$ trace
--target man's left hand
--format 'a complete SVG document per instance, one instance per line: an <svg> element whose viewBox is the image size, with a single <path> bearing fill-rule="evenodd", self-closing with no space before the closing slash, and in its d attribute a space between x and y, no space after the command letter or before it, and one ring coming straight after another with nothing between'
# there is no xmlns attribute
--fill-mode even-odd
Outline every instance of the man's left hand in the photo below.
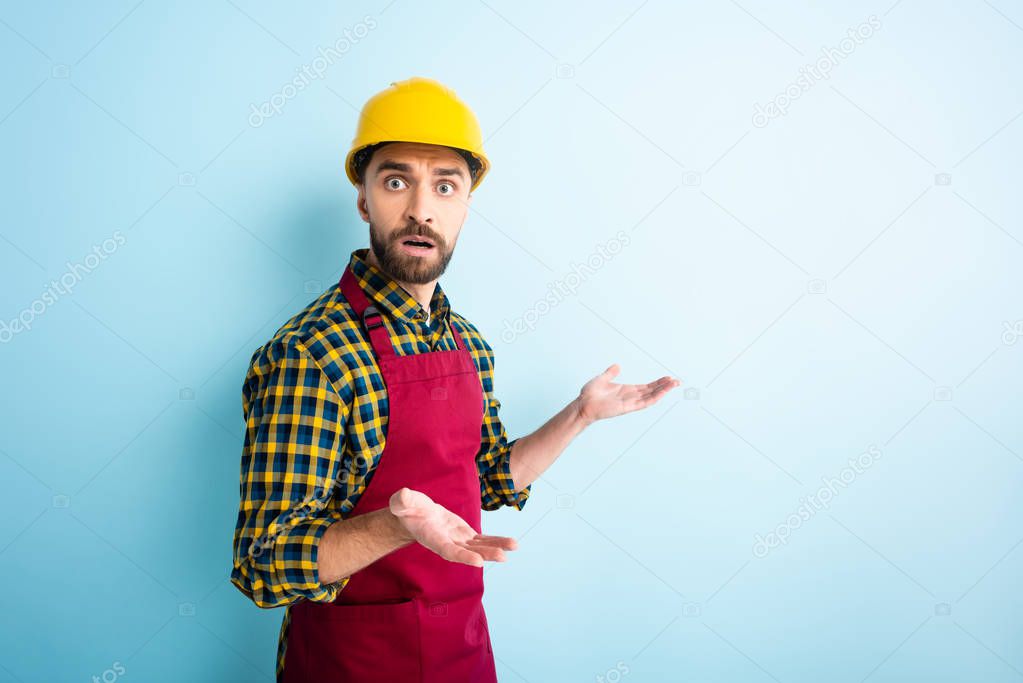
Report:
<svg viewBox="0 0 1023 683"><path fill-rule="evenodd" d="M680 380L667 376L662 377L650 383L631 385L613 383L612 380L620 371L618 364L613 364L604 372L587 382L581 389L577 402L579 417L588 424L598 420L613 417L648 407L659 401L667 392L681 384Z"/></svg>

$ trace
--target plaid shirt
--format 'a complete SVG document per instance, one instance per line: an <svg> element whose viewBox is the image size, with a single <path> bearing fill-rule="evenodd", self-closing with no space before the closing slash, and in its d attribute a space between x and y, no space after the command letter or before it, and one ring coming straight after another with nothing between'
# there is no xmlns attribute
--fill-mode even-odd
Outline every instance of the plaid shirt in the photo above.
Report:
<svg viewBox="0 0 1023 683"><path fill-rule="evenodd" d="M332 602L349 578L325 585L318 580L317 553L319 539L330 525L345 518L356 505L385 446L388 405L386 388L367 335L336 283L287 322L252 357L241 395L246 428L241 460L239 512L234 533L232 583L260 608L288 606L302 599ZM366 261L367 247L352 252L349 265L368 299L379 308L397 355L457 349L449 321L456 321L476 365L487 402L477 457L482 510L494 510L506 505L522 510L532 486L516 492L509 469L511 445L498 415L500 404L493 391L494 352L474 325L450 309L448 301L438 282L430 301L430 314L398 283ZM278 643L277 676L282 674L291 609L285 610Z"/></svg>

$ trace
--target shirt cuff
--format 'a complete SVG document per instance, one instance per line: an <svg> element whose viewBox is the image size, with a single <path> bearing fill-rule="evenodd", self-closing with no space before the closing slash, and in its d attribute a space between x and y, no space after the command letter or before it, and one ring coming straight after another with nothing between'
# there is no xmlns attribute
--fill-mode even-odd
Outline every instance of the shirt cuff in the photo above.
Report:
<svg viewBox="0 0 1023 683"><path fill-rule="evenodd" d="M531 491L532 484L516 492L510 468L510 459L512 451L512 445L520 439L517 438L507 442L507 446L495 466L491 479L492 486L502 505L513 506L521 511L528 499Z"/></svg>
<svg viewBox="0 0 1023 683"><path fill-rule="evenodd" d="M317 518L299 521L282 532L276 539L273 550L273 571L279 590L285 593L295 595L316 602L332 602L351 577L345 577L333 583L321 584L319 579L318 562L318 548L324 533L336 520L332 518Z"/></svg>

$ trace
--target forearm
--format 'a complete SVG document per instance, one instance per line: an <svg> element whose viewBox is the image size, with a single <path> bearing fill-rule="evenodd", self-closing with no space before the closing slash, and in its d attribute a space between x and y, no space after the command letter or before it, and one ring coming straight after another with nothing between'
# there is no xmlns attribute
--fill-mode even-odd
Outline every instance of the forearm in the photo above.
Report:
<svg viewBox="0 0 1023 683"><path fill-rule="evenodd" d="M320 583L327 584L348 577L386 555L413 542L413 538L388 507L377 510L334 523L324 532L319 544L317 559Z"/></svg>
<svg viewBox="0 0 1023 683"><path fill-rule="evenodd" d="M510 454L510 469L516 491L521 490L533 483L558 458L568 445L589 423L580 416L578 408L578 399L575 399L534 432L516 440Z"/></svg>

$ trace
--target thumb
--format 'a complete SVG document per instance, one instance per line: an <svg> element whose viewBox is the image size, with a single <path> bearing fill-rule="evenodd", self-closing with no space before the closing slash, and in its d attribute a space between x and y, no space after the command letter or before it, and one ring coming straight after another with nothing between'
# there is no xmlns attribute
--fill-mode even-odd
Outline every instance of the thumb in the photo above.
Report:
<svg viewBox="0 0 1023 683"><path fill-rule="evenodd" d="M608 379L612 379L617 376L620 370L620 366L616 363L608 367L602 374Z"/></svg>

